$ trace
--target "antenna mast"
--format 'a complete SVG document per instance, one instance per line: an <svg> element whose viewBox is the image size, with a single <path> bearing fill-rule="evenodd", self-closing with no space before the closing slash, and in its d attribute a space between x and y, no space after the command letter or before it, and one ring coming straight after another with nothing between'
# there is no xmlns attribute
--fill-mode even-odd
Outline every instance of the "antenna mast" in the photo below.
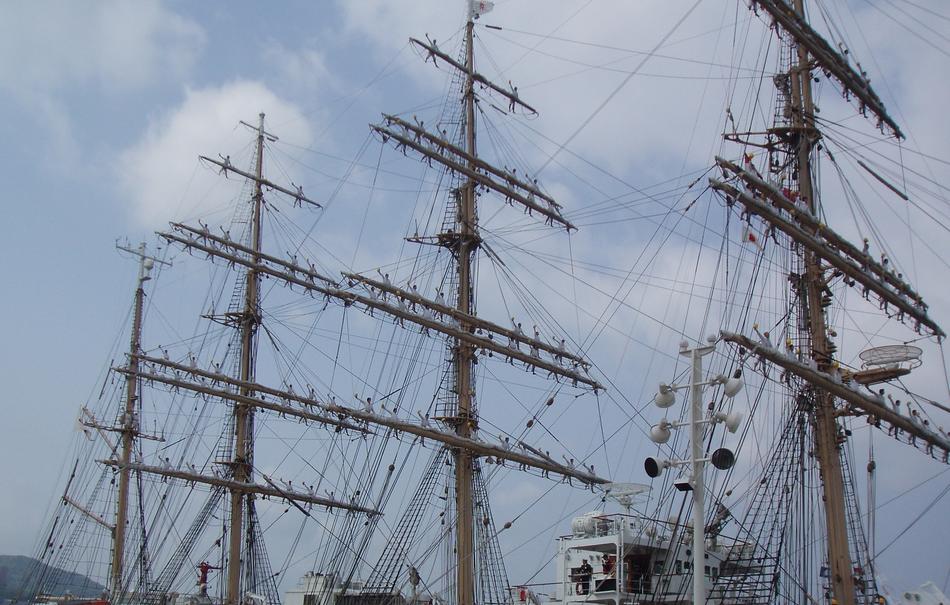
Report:
<svg viewBox="0 0 950 605"><path fill-rule="evenodd" d="M251 262L246 273L245 304L241 318L240 381L248 383L255 381L256 345L257 329L260 323L259 306L259 272L256 266L260 263L261 237L262 179L264 140L264 114L260 113L257 131L257 149L254 192L252 198L251 251ZM237 605L241 602L240 591L242 541L246 541L243 532L243 519L245 511L245 500L250 501L255 495L233 488L230 495L230 513L227 587L225 604ZM253 468L254 436L253 425L255 408L244 403L234 402L234 412L235 437L232 464L232 476L235 482L250 483ZM240 394L245 398L254 394L247 386L240 388Z"/></svg>
<svg viewBox="0 0 950 605"><path fill-rule="evenodd" d="M835 410L835 398L831 392L819 388L813 390L814 402L813 418L815 449L822 483L831 589L839 605L855 605L855 590L847 530L844 483L838 441L838 427ZM800 197L806 201L812 216L818 216L819 206L812 177L812 152L821 135L815 127L811 69L808 49L803 44L797 44L797 63L790 71L792 118L793 129L797 134L797 166ZM811 356L820 371L828 372L832 369L834 346L829 342L827 320L822 298L829 295L820 256L807 249L804 254L807 301L807 334L811 347ZM803 0L794 0L794 9L800 19L807 23Z"/></svg>

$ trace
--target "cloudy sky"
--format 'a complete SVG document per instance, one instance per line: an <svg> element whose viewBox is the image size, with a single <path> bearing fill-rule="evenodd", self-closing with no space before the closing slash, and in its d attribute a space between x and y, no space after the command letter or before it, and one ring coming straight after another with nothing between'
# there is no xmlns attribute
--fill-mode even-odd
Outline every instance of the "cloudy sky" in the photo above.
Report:
<svg viewBox="0 0 950 605"><path fill-rule="evenodd" d="M388 168L396 154L381 155L366 126L383 112L430 112L450 85L448 78L411 49L406 40L429 33L445 49L457 50L464 11L463 2L375 0L273 3L264 11L259 3L104 2L6 2L0 26L0 101L6 193L0 311L8 321L0 351L6 416L0 432L0 474L11 495L0 502L2 554L30 554L60 477L79 404L95 397L115 342L122 339L135 265L114 251L116 238L139 242L171 220L226 220L233 195L197 159L198 153L248 159L250 134L237 123L266 112L268 128L282 139L276 173L329 199L321 241L344 264L364 271L385 264L392 250L382 244L387 223L398 222L397 240L411 225L394 201L399 185L377 192L372 213L366 200L376 165ZM758 106L748 90L776 49L764 23L736 0L500 0L478 28L481 70L502 83L511 80L542 115L536 119L516 118L512 139L532 144L520 156L574 213L613 200L681 187L708 168L715 153L731 153L720 141L727 114L761 118L770 105ZM815 26L844 40L909 138L902 146L869 142L875 130L824 80L818 85L823 115L839 136L833 144L905 160L906 172L881 159L887 178L917 194L916 203L899 207L891 197L862 198L871 179L865 172L855 190L868 212L856 217L846 204L828 211L850 238L868 234L918 286L939 322L950 323L950 300L946 210L950 125L945 113L950 88L950 12L940 0L844 0L816 3ZM949 483L946 473L879 517L881 545L897 535L919 513L923 520L882 557L882 572L902 587L932 579L943 586L950 556L947 500L923 511ZM586 214L588 229L573 237L571 253L632 272L650 247L636 239L656 226L648 223L600 225L618 214ZM878 502L897 496L946 468L917 453L882 444L909 472L885 480ZM926 342L924 375L913 387L942 402L950 397L940 349ZM627 340L606 336L604 367L615 377L625 373ZM638 291L627 300L664 321L677 307ZM645 333L638 340L673 351L678 335ZM653 392L654 377L637 375L634 402ZM856 320L862 327L891 336L878 317ZM684 267L658 257L659 273L680 274ZM583 341L592 318L577 318L576 341ZM670 244L689 247L693 233ZM336 189L345 173L355 185ZM644 454L651 449L638 445L624 451ZM623 480L644 480L633 470ZM852 360L862 341L847 352Z"/></svg>

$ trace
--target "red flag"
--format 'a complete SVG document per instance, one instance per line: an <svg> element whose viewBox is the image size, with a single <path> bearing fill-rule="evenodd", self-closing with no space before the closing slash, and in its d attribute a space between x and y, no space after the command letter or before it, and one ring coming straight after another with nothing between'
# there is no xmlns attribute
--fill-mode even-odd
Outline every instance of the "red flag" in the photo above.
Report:
<svg viewBox="0 0 950 605"><path fill-rule="evenodd" d="M743 228L741 240L742 243L751 243L757 246L761 251L762 245L760 244L758 236L750 229L748 225L744 225Z"/></svg>

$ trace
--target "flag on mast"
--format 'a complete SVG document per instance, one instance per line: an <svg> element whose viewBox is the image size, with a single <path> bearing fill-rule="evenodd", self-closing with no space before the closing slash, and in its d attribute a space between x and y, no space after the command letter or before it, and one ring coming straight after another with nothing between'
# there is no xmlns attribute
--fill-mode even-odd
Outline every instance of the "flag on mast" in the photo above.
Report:
<svg viewBox="0 0 950 605"><path fill-rule="evenodd" d="M746 223L743 227L741 238L742 243L750 243L754 245L761 250L763 250L763 246L760 242L758 237Z"/></svg>
<svg viewBox="0 0 950 605"><path fill-rule="evenodd" d="M472 17L476 19L480 16L493 10L495 3L487 0L471 0L471 11Z"/></svg>

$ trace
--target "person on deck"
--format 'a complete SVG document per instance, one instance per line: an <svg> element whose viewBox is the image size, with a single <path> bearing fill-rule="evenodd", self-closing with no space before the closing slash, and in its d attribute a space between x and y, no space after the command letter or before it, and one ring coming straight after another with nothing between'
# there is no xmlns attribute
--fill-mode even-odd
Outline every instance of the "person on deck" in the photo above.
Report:
<svg viewBox="0 0 950 605"><path fill-rule="evenodd" d="M590 582L593 574L593 569L587 559L583 559L581 565L578 569L578 573L577 594L581 595L585 595L589 593Z"/></svg>

